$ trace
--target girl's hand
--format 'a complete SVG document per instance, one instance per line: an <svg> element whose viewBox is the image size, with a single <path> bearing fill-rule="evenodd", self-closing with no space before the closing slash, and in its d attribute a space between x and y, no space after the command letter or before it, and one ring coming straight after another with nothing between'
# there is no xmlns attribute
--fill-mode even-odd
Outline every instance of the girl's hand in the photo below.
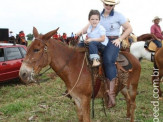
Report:
<svg viewBox="0 0 163 122"><path fill-rule="evenodd" d="M93 40L90 38L87 39L83 42L88 43L89 43Z"/></svg>
<svg viewBox="0 0 163 122"><path fill-rule="evenodd" d="M118 39L113 40L112 42L115 46L120 48L120 40Z"/></svg>

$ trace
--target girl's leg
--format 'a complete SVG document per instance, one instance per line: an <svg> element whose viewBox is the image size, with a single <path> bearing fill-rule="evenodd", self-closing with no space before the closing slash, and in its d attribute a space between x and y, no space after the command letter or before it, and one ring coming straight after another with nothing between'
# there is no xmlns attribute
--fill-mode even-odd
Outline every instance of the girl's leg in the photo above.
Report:
<svg viewBox="0 0 163 122"><path fill-rule="evenodd" d="M93 66L92 64L93 67L98 66L100 65L99 58L100 60L100 56L98 54L98 46L100 42L97 42L93 41L89 43L89 50L90 56L90 60L93 60Z"/></svg>

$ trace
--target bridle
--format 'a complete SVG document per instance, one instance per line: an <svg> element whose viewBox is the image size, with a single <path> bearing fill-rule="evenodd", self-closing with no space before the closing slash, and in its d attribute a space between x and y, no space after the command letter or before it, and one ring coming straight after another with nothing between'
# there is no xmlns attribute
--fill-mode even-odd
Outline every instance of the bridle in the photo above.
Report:
<svg viewBox="0 0 163 122"><path fill-rule="evenodd" d="M63 68L61 68L56 72L58 76L60 74L69 63L70 61L73 57L75 53L75 47L73 50L73 54L72 52L68 57L69 57L65 64L61 67ZM36 76L34 77L38 78L44 74L46 72L52 68L50 67L47 69L42 73L35 75L34 70L34 68L32 68L31 79L30 77L31 81L33 81L39 83L37 79L37 81L33 79L35 78L32 77ZM40 43L41 41L44 46L44 49L41 55L37 61L36 62L38 61L43 57L44 53L48 53L48 47L46 43L42 40L38 38L35 38L35 39L40 41ZM26 63L28 63L27 61ZM48 57L48 54L47 55Z"/></svg>

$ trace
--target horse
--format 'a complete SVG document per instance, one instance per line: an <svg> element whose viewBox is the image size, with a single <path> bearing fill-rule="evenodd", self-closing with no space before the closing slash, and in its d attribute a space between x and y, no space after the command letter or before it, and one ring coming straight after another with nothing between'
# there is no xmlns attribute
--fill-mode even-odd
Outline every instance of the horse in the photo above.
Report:
<svg viewBox="0 0 163 122"><path fill-rule="evenodd" d="M70 47L67 45L59 41L57 41L51 38L51 36L55 34L57 32L58 28L43 35L40 35L35 27L33 29L33 34L35 38L34 40L29 47L27 51L26 57L25 57L20 69L19 75L23 82L27 84L34 83L38 83L38 81L34 79L38 75L42 68L48 65L53 69L64 82L67 88L68 92L72 97L72 98L75 102L75 104L77 108L77 113L79 122L90 122L90 104L92 93L92 85L91 81L92 81L90 68L88 67L87 63L86 54L85 52L81 52L79 48L75 47ZM121 92L124 96L126 100L127 106L127 118L131 118L130 122L134 122L134 116L136 105L135 99L136 99L138 83L140 75L141 68L139 62L134 56L127 52L123 52L124 55L128 58L132 65L132 70L128 73L129 75L127 81L126 81L128 85L124 86L121 90ZM102 97L104 97L105 92L104 87L104 83L102 84L97 96Z"/></svg>
<svg viewBox="0 0 163 122"><path fill-rule="evenodd" d="M163 52L163 47L159 49L156 50L156 52L151 52L147 51L144 47L145 43L145 41L141 41L133 43L132 44L130 48L130 53L133 55L140 61L143 59L147 59L146 60L154 62L154 67L156 67L157 66L159 70L159 79L161 79L163 75L163 57L162 50ZM157 83L159 91L159 96L162 97L162 92L160 86L160 81ZM152 83L153 85L153 81L154 77L152 77Z"/></svg>
<svg viewBox="0 0 163 122"><path fill-rule="evenodd" d="M79 37L76 38L72 37L66 37L68 38L64 41L68 44L66 45L73 46L77 46L77 45L79 41Z"/></svg>
<svg viewBox="0 0 163 122"><path fill-rule="evenodd" d="M156 66L159 70L158 76L159 80L157 84L158 84L157 87L158 85L159 92L159 96L162 97L162 92L160 88L160 82L162 81L163 73L163 52L162 54L163 50L163 47L162 47L158 49L157 49L155 53L155 57L154 55Z"/></svg>
<svg viewBox="0 0 163 122"><path fill-rule="evenodd" d="M153 34L143 34L137 37L137 42L142 41L148 41L153 40L157 40L157 37ZM129 43L127 40L126 42L128 42L128 44L126 44L124 45L128 45L128 47L124 47L123 44L124 46L123 42L124 43L123 41L122 44L121 50L124 51L130 52L130 47L131 49L130 45L132 45L132 43L134 43L133 41L131 44L129 44ZM144 55L144 51L143 49L143 53ZM142 47L142 44L140 44L141 46ZM127 39L127 38L126 37L126 39ZM142 49L143 48L141 48L141 49Z"/></svg>
<svg viewBox="0 0 163 122"><path fill-rule="evenodd" d="M143 34L137 37L137 41L142 41L153 40L151 39L157 40L157 37L153 34Z"/></svg>
<svg viewBox="0 0 163 122"><path fill-rule="evenodd" d="M151 61L152 57L151 57L153 53L148 51L144 48L145 42L146 41L138 41L140 42L135 42L131 44L130 51L130 53L136 57L136 60L137 58L140 62L142 59L146 59L150 61Z"/></svg>

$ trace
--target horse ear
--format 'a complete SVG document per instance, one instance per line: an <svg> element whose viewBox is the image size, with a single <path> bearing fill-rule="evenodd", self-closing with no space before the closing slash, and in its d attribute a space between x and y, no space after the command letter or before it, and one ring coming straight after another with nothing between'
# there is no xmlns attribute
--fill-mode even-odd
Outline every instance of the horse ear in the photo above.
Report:
<svg viewBox="0 0 163 122"><path fill-rule="evenodd" d="M34 26L33 29L33 34L36 39L39 35L37 30Z"/></svg>
<svg viewBox="0 0 163 122"><path fill-rule="evenodd" d="M55 30L51 31L44 35L43 36L43 40L49 40L56 32L57 34L57 32L59 28L59 27Z"/></svg>

